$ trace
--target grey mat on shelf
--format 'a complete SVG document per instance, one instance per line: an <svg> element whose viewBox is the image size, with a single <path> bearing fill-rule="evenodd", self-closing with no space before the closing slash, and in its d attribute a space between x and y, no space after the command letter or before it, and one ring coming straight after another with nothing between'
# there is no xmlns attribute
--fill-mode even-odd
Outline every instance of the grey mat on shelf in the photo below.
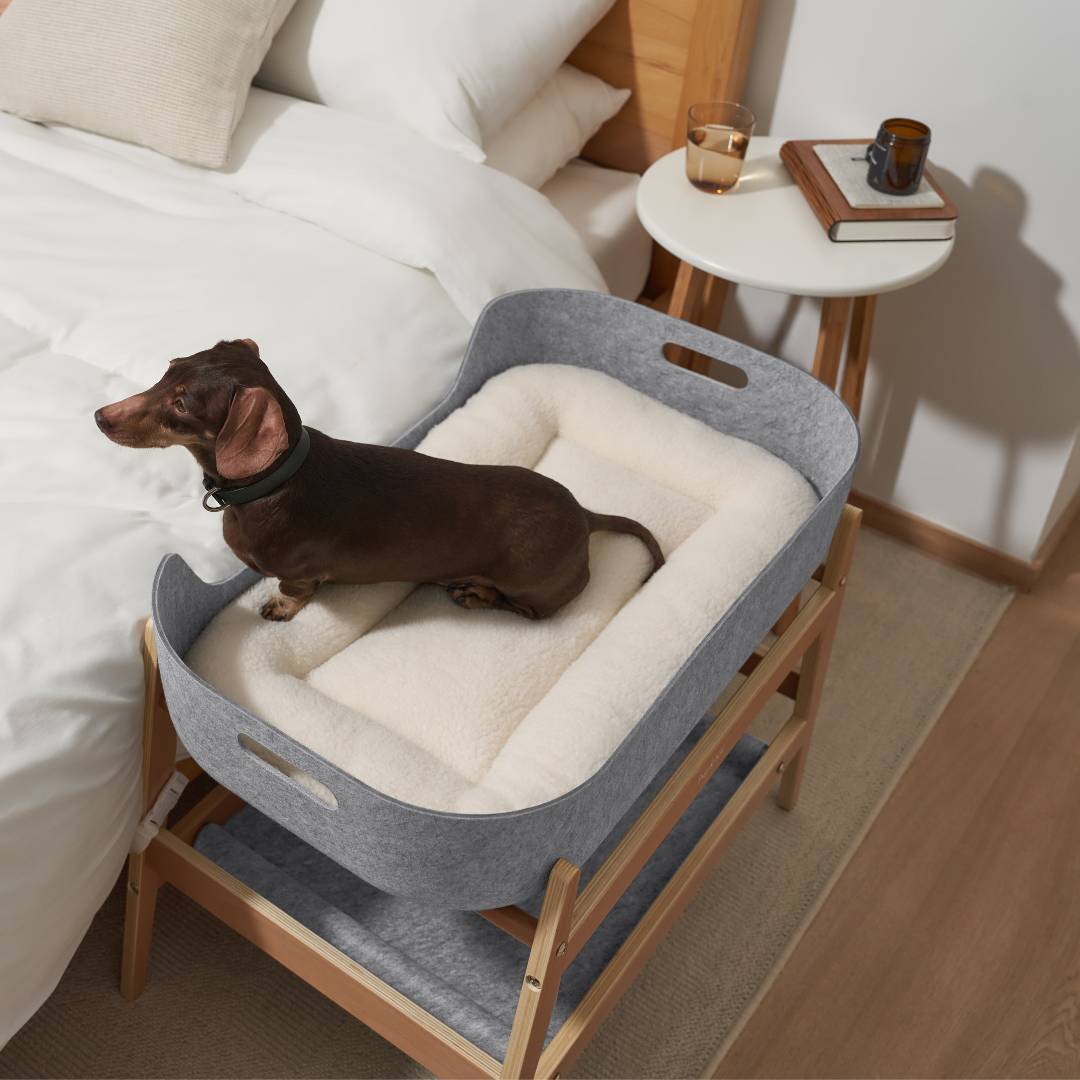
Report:
<svg viewBox="0 0 1080 1080"><path fill-rule="evenodd" d="M209 825L200 832L196 846L201 852L350 957L499 1060L504 1057L528 952L527 947L474 913L450 910L382 893L249 806L223 826ZM549 1036L562 1024L765 749L765 743L747 735L736 746L566 972L562 981ZM702 720L583 868L582 887L703 733L708 723ZM538 915L540 896L524 905Z"/></svg>

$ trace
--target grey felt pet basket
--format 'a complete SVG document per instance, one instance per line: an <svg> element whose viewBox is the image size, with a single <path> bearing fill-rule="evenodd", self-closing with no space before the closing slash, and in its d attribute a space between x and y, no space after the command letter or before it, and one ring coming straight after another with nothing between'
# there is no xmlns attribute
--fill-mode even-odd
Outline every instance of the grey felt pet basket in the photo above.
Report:
<svg viewBox="0 0 1080 1080"><path fill-rule="evenodd" d="M489 303L478 321L456 382L445 400L397 440L397 445L415 448L427 431L470 398L490 377L520 364L557 363L596 369L717 430L757 443L790 464L808 479L822 499L808 519L718 621L600 769L575 789L546 803L507 813L474 815L434 811L392 799L340 769L224 697L190 670L182 659L210 618L258 578L251 570L215 584L202 582L177 554L164 558L153 587L153 610L161 677L174 726L192 756L212 777L272 819L378 889L455 908L477 910L519 902L541 891L552 864L560 857L582 865L662 767L823 560L849 490L859 447L858 426L835 394L801 369L643 306L600 294L567 290L536 290L508 294ZM668 363L661 350L669 342L712 356L745 372L748 384L740 390ZM243 736L309 774L331 791L336 807L317 797L246 747Z"/></svg>

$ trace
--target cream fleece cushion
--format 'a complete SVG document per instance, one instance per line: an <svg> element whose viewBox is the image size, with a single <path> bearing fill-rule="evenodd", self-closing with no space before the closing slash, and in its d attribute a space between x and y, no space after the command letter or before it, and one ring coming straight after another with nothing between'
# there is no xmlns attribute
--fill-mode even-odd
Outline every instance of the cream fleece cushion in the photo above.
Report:
<svg viewBox="0 0 1080 1080"><path fill-rule="evenodd" d="M468 813L502 812L538 804L575 788L603 764L705 635L818 503L813 489L797 471L755 444L722 434L598 372L558 365L530 365L501 373L427 435L419 449L452 460L529 466L564 483L591 510L632 516L653 530L668 563L642 586L651 563L643 543L631 536L600 532L590 539L590 585L548 620L532 622L509 612L459 610L439 587L394 583L371 586L325 586L290 623L267 622L257 612L277 583L262 581L221 611L203 632L186 658L191 668L231 699L376 789L416 805Z"/></svg>
<svg viewBox="0 0 1080 1080"><path fill-rule="evenodd" d="M61 123L152 148L174 158L202 166L219 167L227 160L230 139L244 108L250 86L275 33L296 0L14 0L0 21L0 109L31 120Z"/></svg>

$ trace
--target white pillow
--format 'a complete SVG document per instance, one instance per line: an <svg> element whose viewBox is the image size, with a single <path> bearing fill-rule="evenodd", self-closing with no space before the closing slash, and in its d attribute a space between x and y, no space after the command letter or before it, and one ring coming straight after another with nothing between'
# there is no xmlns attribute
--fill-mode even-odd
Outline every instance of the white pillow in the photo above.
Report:
<svg viewBox="0 0 1080 1080"><path fill-rule="evenodd" d="M619 112L630 96L631 91L616 89L600 79L565 63L532 100L485 145L486 164L538 189L568 162L579 155L587 142L605 122Z"/></svg>
<svg viewBox="0 0 1080 1080"><path fill-rule="evenodd" d="M274 41L255 81L268 89L410 127L435 142L478 162L484 160L483 145L535 96L586 33L610 7L614 0L299 0Z"/></svg>

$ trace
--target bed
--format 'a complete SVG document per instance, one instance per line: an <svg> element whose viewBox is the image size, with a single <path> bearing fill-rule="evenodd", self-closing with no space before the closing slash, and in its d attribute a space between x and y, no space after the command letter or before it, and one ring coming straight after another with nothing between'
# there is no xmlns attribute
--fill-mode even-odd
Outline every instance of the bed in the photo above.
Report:
<svg viewBox="0 0 1080 1080"><path fill-rule="evenodd" d="M5 508L0 550L11 572L0 595L0 866L0 1044L12 1035L52 990L123 863L143 801L139 715L142 678L135 651L156 564L174 550L204 579L222 579L237 568L216 519L197 510L198 474L184 454L127 453L102 440L90 421L94 408L155 382L165 361L229 336L254 336L310 423L346 438L391 441L440 401L454 382L473 322L490 298L513 289L557 286L605 290L632 298L641 289L649 251L631 215L633 177L681 136L681 111L688 100L732 93L742 84L753 27L753 3L724 5L722 19L690 0L621 0L571 55L575 65L635 91L630 103L540 194L486 169L466 173L446 157L440 185L421 185L428 152L330 108L254 90L236 134L238 168L209 173L136 147L65 128L43 127L0 113L0 428L0 488ZM394 215L362 214L357 203L393 208ZM412 231L399 227L419 206L427 211ZM705 61L720 54L733 58L720 71Z"/></svg>

